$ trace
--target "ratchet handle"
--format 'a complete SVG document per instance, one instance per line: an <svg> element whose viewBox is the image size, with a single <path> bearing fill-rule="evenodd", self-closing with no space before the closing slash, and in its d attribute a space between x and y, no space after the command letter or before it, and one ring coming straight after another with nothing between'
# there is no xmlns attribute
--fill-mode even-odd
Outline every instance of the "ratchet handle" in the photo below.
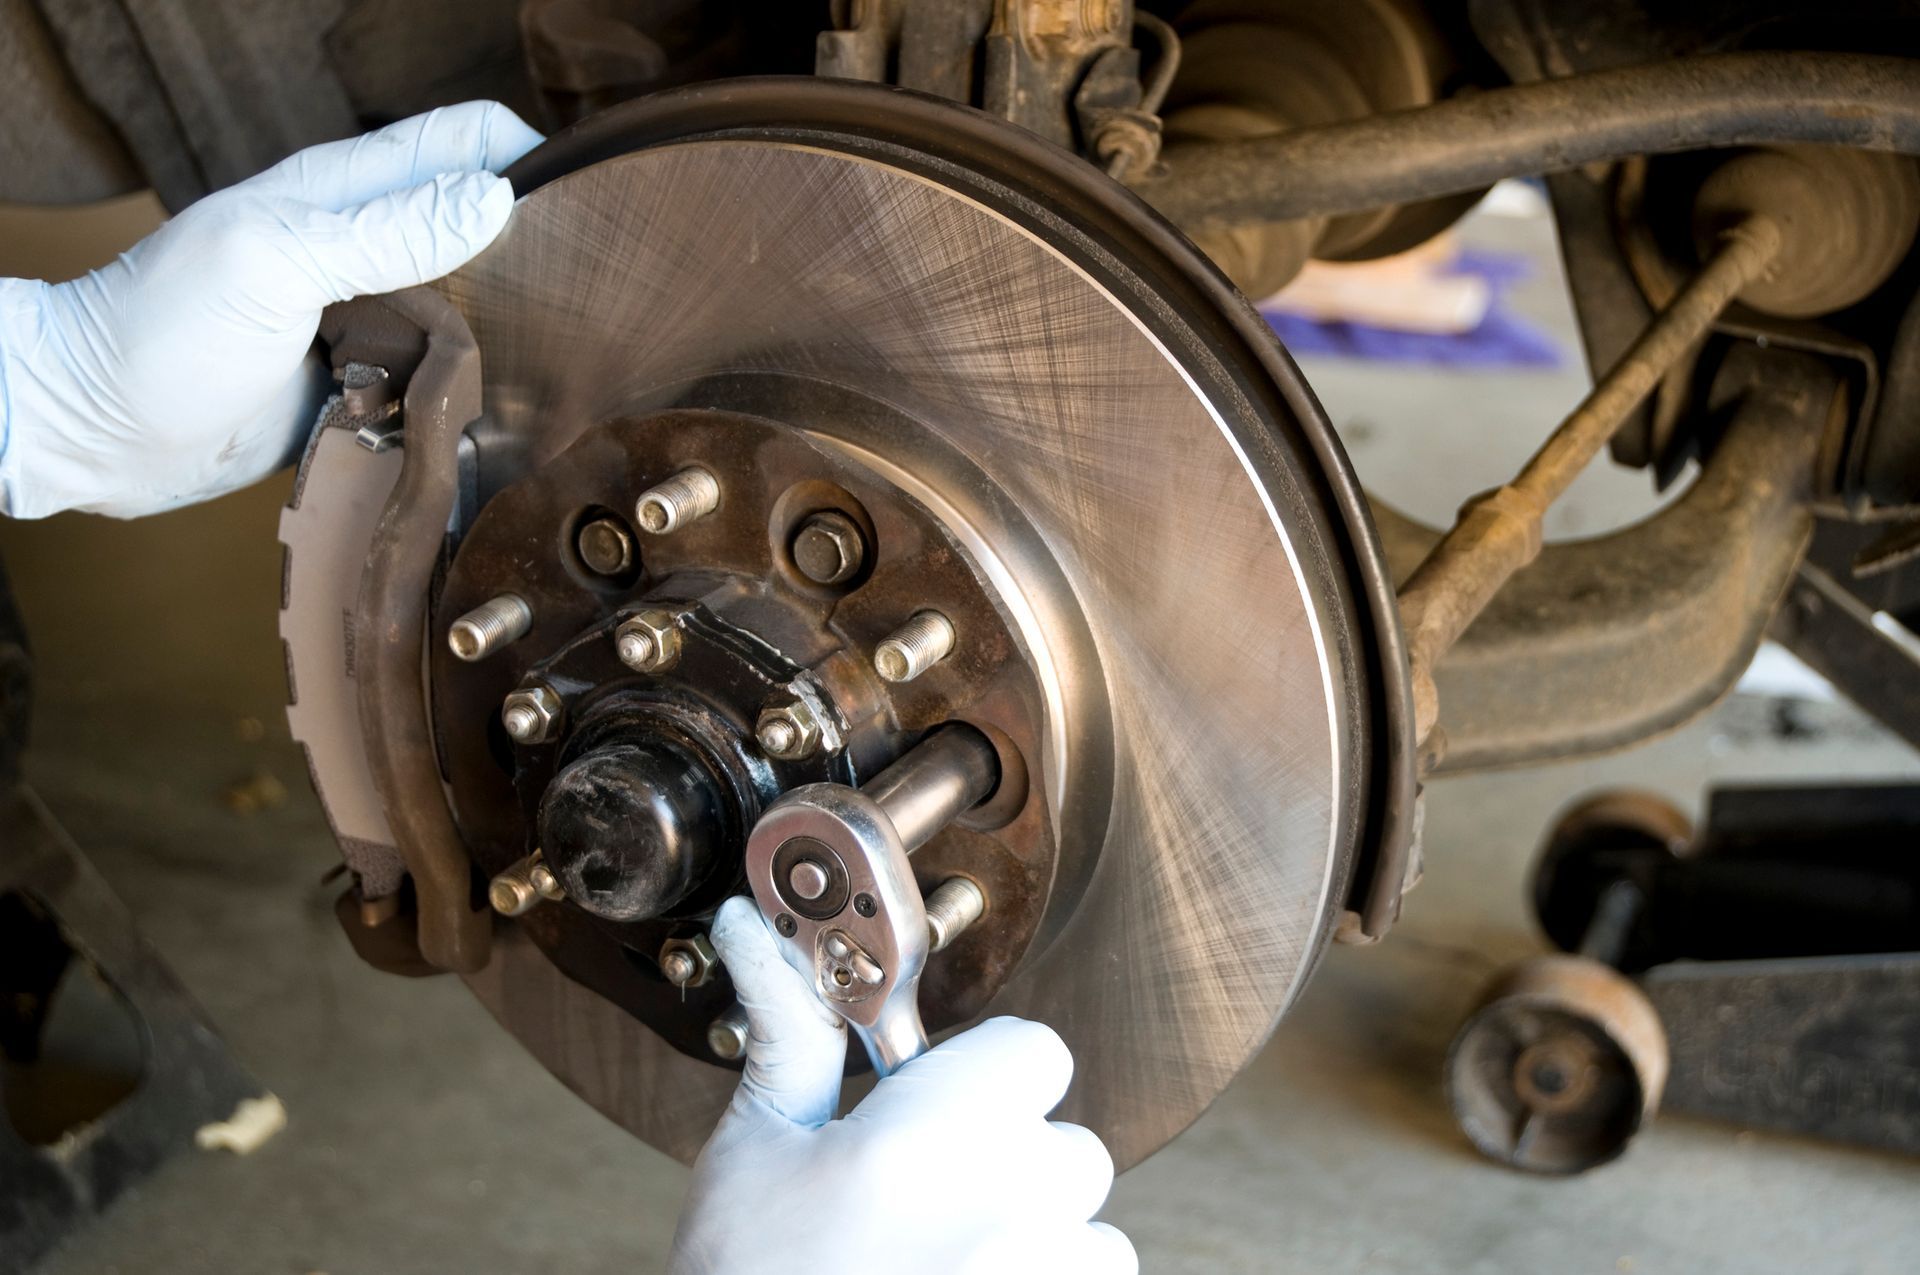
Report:
<svg viewBox="0 0 1920 1275"><path fill-rule="evenodd" d="M930 946L926 907L896 826L877 802L854 788L834 784L811 784L788 792L764 812L747 839L746 872L760 910L775 933L783 955L864 1044L877 1074L884 1077L928 1049L928 1040L918 1007L919 984Z"/></svg>
<svg viewBox="0 0 1920 1275"><path fill-rule="evenodd" d="M870 1024L853 1022L849 1024L866 1049L877 1078L884 1078L908 1062L926 1052L930 1044L917 1003L917 986L904 994L897 993L888 1000L875 1021Z"/></svg>

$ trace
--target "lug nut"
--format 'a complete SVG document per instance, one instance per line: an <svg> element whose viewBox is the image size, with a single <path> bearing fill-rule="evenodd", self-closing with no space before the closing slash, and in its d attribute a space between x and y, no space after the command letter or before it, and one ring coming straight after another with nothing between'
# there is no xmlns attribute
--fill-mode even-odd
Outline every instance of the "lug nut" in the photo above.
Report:
<svg viewBox="0 0 1920 1275"><path fill-rule="evenodd" d="M542 901L556 901L565 897L557 880L543 862L541 853L537 852L517 862L493 878L489 884L488 897L490 905L496 912L511 917L522 915Z"/></svg>
<svg viewBox="0 0 1920 1275"><path fill-rule="evenodd" d="M826 511L809 516L796 532L791 548L794 563L803 576L816 584L831 585L842 583L854 576L864 564L866 551L860 529L851 519L838 512Z"/></svg>
<svg viewBox="0 0 1920 1275"><path fill-rule="evenodd" d="M666 671L677 663L682 647L678 618L673 612L658 608L649 608L638 613L618 626L615 632L616 653L623 664L637 672L654 673Z"/></svg>
<svg viewBox="0 0 1920 1275"><path fill-rule="evenodd" d="M530 629L533 619L531 608L524 600L514 594L502 594L465 613L453 622L448 631L448 645L455 657L468 662L478 661L524 636Z"/></svg>
<svg viewBox="0 0 1920 1275"><path fill-rule="evenodd" d="M778 760L799 760L811 755L819 745L822 733L818 718L804 702L796 700L787 703L768 707L761 713L756 725L756 737L762 749L768 756Z"/></svg>
<svg viewBox="0 0 1920 1275"><path fill-rule="evenodd" d="M707 1039L711 1051L720 1059L736 1062L746 1054L750 1037L750 1027L748 1017L744 1009L736 1003L709 1025Z"/></svg>
<svg viewBox="0 0 1920 1275"><path fill-rule="evenodd" d="M925 900L931 951L938 952L947 946L983 915L986 909L986 896L977 884L965 877L954 877L941 884Z"/></svg>
<svg viewBox="0 0 1920 1275"><path fill-rule="evenodd" d="M886 681L896 683L910 682L946 657L953 650L956 635L952 623L938 611L924 610L917 613L876 647L873 659L875 671Z"/></svg>
<svg viewBox="0 0 1920 1275"><path fill-rule="evenodd" d="M719 483L709 471L696 466L681 470L643 493L636 504L636 518L642 530L655 535L668 534L718 508L720 497Z"/></svg>
<svg viewBox="0 0 1920 1275"><path fill-rule="evenodd" d="M624 524L614 518L604 517L590 522L581 527L576 537L576 550L581 560L592 572L605 577L619 577L629 572L635 560L633 539Z"/></svg>
<svg viewBox="0 0 1920 1275"><path fill-rule="evenodd" d="M663 945L658 958L659 969L669 983L683 989L697 988L705 984L719 964L717 955L706 935L697 935L691 938L676 938L667 940Z"/></svg>
<svg viewBox="0 0 1920 1275"><path fill-rule="evenodd" d="M547 741L557 730L564 711L563 701L550 689L542 684L515 690L507 696L502 706L502 723L509 737L520 744L535 744Z"/></svg>

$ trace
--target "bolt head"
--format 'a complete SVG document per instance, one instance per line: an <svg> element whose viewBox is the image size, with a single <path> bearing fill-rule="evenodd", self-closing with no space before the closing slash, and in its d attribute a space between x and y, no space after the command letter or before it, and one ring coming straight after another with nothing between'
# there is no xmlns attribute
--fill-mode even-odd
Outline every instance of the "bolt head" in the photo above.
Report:
<svg viewBox="0 0 1920 1275"><path fill-rule="evenodd" d="M797 930L797 922L791 914L781 913L775 917L775 928L782 937L793 937Z"/></svg>
<svg viewBox="0 0 1920 1275"><path fill-rule="evenodd" d="M546 742L558 731L564 712L564 705L559 696L546 686L537 685L519 689L509 694L503 703L502 722L507 734L519 744L534 744Z"/></svg>
<svg viewBox="0 0 1920 1275"><path fill-rule="evenodd" d="M756 723L756 737L763 751L775 760L800 760L813 754L821 743L822 731L818 718L803 701L795 700L765 708Z"/></svg>
<svg viewBox="0 0 1920 1275"><path fill-rule="evenodd" d="M815 514L806 519L795 534L791 549L795 566L809 581L822 585L842 584L859 572L865 561L866 549L860 530L852 520L840 513L829 511Z"/></svg>
<svg viewBox="0 0 1920 1275"><path fill-rule="evenodd" d="M543 863L536 862L530 869L528 876L532 888L540 897L549 901L558 901L565 898L565 891L552 871Z"/></svg>
<svg viewBox="0 0 1920 1275"><path fill-rule="evenodd" d="M719 1058L729 1061L736 1061L743 1057L747 1050L750 1032L746 1023L728 1018L722 1018L709 1025L707 1037L710 1050Z"/></svg>
<svg viewBox="0 0 1920 1275"><path fill-rule="evenodd" d="M605 577L623 576L632 569L635 559L634 540L624 524L614 518L600 518L581 526L576 538L576 549L581 560L590 571Z"/></svg>
<svg viewBox="0 0 1920 1275"><path fill-rule="evenodd" d="M863 892L855 896L854 903L855 911L864 918L871 918L877 914L877 901L870 895Z"/></svg>
<svg viewBox="0 0 1920 1275"><path fill-rule="evenodd" d="M616 653L623 664L637 672L656 673L668 670L678 662L682 647L682 637L675 613L664 609L648 608L622 622L615 631Z"/></svg>
<svg viewBox="0 0 1920 1275"><path fill-rule="evenodd" d="M662 947L658 960L659 969L670 984L683 988L696 988L705 984L719 965L718 957L706 935L698 935L691 938L676 938L667 940Z"/></svg>

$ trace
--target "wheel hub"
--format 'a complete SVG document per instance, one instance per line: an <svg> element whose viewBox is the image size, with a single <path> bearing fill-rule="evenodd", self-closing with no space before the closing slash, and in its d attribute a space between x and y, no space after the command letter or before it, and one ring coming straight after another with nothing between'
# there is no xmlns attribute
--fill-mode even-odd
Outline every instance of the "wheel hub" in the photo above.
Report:
<svg viewBox="0 0 1920 1275"><path fill-rule="evenodd" d="M731 1091L729 984L688 953L720 898L741 890L740 845L761 808L802 782L862 783L943 723L964 722L987 736L1001 769L993 796L912 856L923 891L958 876L981 888L986 913L928 961L921 1006L934 1031L998 1011L1047 1020L1074 1046L1079 1073L1061 1115L1092 1124L1126 1166L1191 1122L1265 1040L1349 905L1364 844L1393 836L1378 721L1393 688L1369 533L1318 411L1277 351L1191 250L1105 179L1011 128L911 96L804 80L653 99L548 144L515 177L528 193L496 246L443 284L480 349L485 415L469 428L472 505L431 610L429 686L439 757L460 836L481 875L512 871L537 850L564 893L499 926L491 965L468 979L499 1019L571 1087L659 1147L690 1157ZM505 595L528 604L527 629L487 658L464 660L446 642L457 619ZM302 490L391 485L392 464L322 444ZM833 889L832 863L796 852L781 880ZM356 794L345 767L315 767L328 807ZM308 580L292 554L289 603L341 585ZM506 715L516 696L541 720L522 731Z"/></svg>

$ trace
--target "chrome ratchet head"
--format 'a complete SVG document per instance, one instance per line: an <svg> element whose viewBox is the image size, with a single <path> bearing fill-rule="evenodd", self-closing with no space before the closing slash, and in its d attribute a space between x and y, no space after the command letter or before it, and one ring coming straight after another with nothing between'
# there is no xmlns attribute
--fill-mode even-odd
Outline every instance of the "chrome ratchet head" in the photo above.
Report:
<svg viewBox="0 0 1920 1275"><path fill-rule="evenodd" d="M745 859L751 890L790 964L809 980L823 1000L850 1025L866 1047L876 1074L883 1077L929 1048L918 1006L919 981L930 949L926 909L900 835L880 804L852 787L825 783L803 786L784 794L762 815L749 837Z"/></svg>

